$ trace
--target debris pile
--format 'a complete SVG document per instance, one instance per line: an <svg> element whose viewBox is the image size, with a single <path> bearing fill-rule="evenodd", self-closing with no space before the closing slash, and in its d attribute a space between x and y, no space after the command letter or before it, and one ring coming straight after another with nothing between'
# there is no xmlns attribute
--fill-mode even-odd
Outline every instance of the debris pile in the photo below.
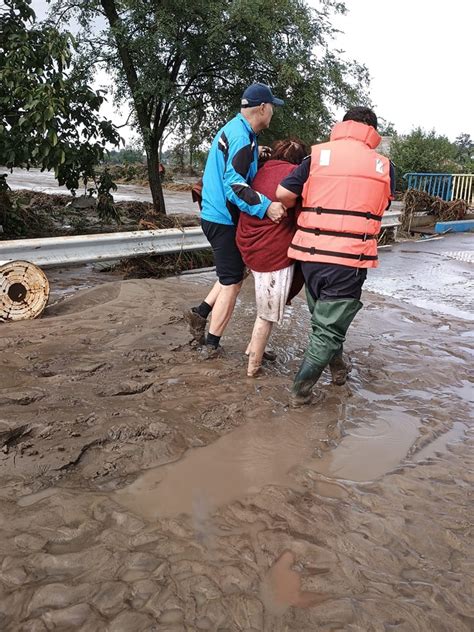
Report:
<svg viewBox="0 0 474 632"><path fill-rule="evenodd" d="M122 165L110 165L105 168L110 175L115 183L122 184L130 184L144 186L149 186L148 170L146 165L140 164L126 164ZM168 190L181 191L189 191L192 187L192 182L186 180L190 178L196 178L198 174L193 168L171 168L167 167L166 172L162 165L160 171L160 177L163 187Z"/></svg>
<svg viewBox="0 0 474 632"><path fill-rule="evenodd" d="M187 213L168 215L157 214L151 202L131 201L113 202L115 217L103 216L97 206L97 198L86 196L73 197L65 194L49 194L25 190L17 191L0 191L0 224L3 228L0 239L51 237L74 234L86 234L146 229L180 228L199 225L199 216Z"/></svg>
<svg viewBox="0 0 474 632"><path fill-rule="evenodd" d="M127 164L123 165L111 165L107 167L107 169L115 183L136 184L144 186L148 186L148 171L146 165L140 164Z"/></svg>
<svg viewBox="0 0 474 632"><path fill-rule="evenodd" d="M114 269L122 274L124 279L139 278L159 278L179 274L185 271L202 269L203 268L213 266L213 256L212 252L209 248L208 250L188 251L181 251L180 253L148 256L122 260Z"/></svg>
<svg viewBox="0 0 474 632"><path fill-rule="evenodd" d="M50 195L39 192L21 191L4 191L2 200L0 222L3 227L1 239L32 237L45 237L55 232L54 211L66 205L71 198L66 195Z"/></svg>
<svg viewBox="0 0 474 632"><path fill-rule="evenodd" d="M453 221L463 219L467 213L468 205L464 200L456 200L448 202L438 197L429 195L427 192L410 189L405 194L403 199L404 205L404 210L401 219L401 227L403 231L410 231L414 215L418 213L426 213L435 217L435 221Z"/></svg>
<svg viewBox="0 0 474 632"><path fill-rule="evenodd" d="M466 201L461 199L447 202L439 198L435 198L432 205L432 213L441 221L454 221L463 219L467 213L468 205Z"/></svg>
<svg viewBox="0 0 474 632"><path fill-rule="evenodd" d="M164 185L165 190L178 191L191 191L193 187L193 183L189 182L169 182Z"/></svg>

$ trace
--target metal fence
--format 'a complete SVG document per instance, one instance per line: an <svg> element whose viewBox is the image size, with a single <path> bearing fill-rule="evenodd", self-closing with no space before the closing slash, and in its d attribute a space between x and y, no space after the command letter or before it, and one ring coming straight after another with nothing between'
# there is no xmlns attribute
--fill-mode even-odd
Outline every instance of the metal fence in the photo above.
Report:
<svg viewBox="0 0 474 632"><path fill-rule="evenodd" d="M453 174L452 191L452 200L461 199L465 200L470 206L474 206L474 174Z"/></svg>
<svg viewBox="0 0 474 632"><path fill-rule="evenodd" d="M408 173L403 176L407 182L407 188L426 192L430 195L439 197L446 201L462 199L466 201L469 205L473 205L474 201L474 174L458 174L436 173Z"/></svg>
<svg viewBox="0 0 474 632"><path fill-rule="evenodd" d="M453 178L452 174L440 173L408 173L403 176L407 181L407 188L426 192L430 195L439 197L447 201L452 199L452 194Z"/></svg>

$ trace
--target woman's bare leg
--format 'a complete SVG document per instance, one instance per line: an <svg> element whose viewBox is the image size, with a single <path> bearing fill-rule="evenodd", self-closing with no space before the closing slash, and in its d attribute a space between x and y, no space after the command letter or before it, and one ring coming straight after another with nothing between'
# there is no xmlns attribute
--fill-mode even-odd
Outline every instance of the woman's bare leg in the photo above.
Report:
<svg viewBox="0 0 474 632"><path fill-rule="evenodd" d="M248 364L247 375L251 377L255 376L258 372L261 366L263 355L272 330L273 323L257 316L254 326L251 340L247 349L249 359Z"/></svg>

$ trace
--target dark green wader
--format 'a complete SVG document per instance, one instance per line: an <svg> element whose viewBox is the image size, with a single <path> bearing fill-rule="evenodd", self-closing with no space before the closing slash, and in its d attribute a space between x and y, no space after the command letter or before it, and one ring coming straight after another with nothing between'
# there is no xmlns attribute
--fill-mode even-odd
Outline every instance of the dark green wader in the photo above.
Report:
<svg viewBox="0 0 474 632"><path fill-rule="evenodd" d="M295 407L311 403L312 395L312 389L320 377L326 366L331 363L335 369L343 364L342 355L343 345L348 328L363 304L358 300L354 299L322 300L315 301L306 287L306 293L308 304L311 314L311 331L309 343L304 359L295 378L290 399L290 404Z"/></svg>

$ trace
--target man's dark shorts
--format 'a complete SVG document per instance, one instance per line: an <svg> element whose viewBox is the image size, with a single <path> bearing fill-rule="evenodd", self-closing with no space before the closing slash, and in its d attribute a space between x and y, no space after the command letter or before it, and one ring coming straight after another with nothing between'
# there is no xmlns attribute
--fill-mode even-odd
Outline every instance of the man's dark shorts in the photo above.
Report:
<svg viewBox="0 0 474 632"><path fill-rule="evenodd" d="M314 300L329 301L343 299L353 299L360 300L362 288L367 275L367 269L334 264L303 262L301 264L306 286Z"/></svg>
<svg viewBox="0 0 474 632"><path fill-rule="evenodd" d="M202 219L201 224L203 231L211 245L213 251L217 277L222 285L230 285L240 283L243 279L245 266L240 253L236 244L236 237L237 227L232 225L225 225L212 222Z"/></svg>

